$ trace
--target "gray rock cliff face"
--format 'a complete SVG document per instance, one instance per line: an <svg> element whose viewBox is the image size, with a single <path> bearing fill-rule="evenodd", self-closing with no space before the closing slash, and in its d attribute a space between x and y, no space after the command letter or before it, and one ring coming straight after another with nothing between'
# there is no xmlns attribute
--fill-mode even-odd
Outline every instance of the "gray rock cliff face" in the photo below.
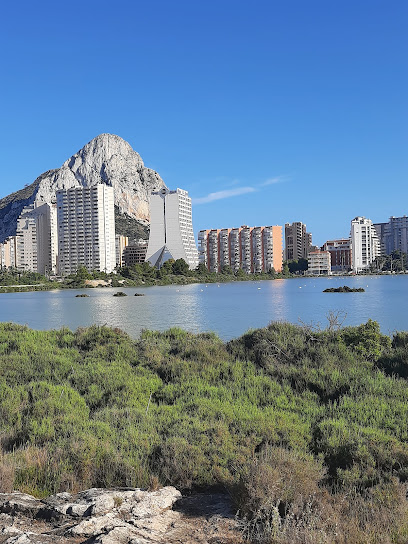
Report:
<svg viewBox="0 0 408 544"><path fill-rule="evenodd" d="M143 227L147 227L149 222L149 208L148 201L151 191L160 189L166 185L157 172L145 167L141 157L127 142L118 136L110 134L101 134L92 140L63 164L59 169L47 171L37 178L34 182L23 189L0 200L0 243L6 238L15 234L16 230L17 219L24 207L34 202L41 204L55 201L56 190L82 186L93 186L101 182L114 187L115 207L116 215L125 217L128 223L133 221L137 222Z"/></svg>

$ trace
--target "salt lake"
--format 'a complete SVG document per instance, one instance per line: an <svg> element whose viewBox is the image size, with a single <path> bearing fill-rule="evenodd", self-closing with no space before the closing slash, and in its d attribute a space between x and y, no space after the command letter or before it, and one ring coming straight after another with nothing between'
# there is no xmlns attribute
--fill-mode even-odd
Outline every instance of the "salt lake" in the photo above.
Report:
<svg viewBox="0 0 408 544"><path fill-rule="evenodd" d="M273 321L286 321L323 328L328 324L327 316L336 314L345 326L359 324L371 319L379 321L383 333L390 334L396 330L408 330L408 275L391 275L387 276L376 276L313 278L298 278L268 281L253 281L213 284L198 284L183 286L161 286L120 289L114 288L101 288L78 290L63 290L0 294L0 321L9 321L27 325L35 329L57 329L67 325L70 329L96 324L118 327L137 338L142 329L164 330L176 326L193 332L214 331L224 340L239 336L251 328L263 327ZM322 293L326 287L337 287L343 285L365 288L365 293ZM127 297L113 297L118 290L126 291ZM80 293L87 293L89 298L75 298ZM135 297L136 292L146 296Z"/></svg>

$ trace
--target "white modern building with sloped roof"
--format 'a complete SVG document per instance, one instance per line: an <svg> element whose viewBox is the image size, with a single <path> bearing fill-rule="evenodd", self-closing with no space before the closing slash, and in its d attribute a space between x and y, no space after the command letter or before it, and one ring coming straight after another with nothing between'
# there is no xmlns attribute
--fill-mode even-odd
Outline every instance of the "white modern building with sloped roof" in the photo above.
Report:
<svg viewBox="0 0 408 544"><path fill-rule="evenodd" d="M198 252L194 236L192 221L192 210L191 199L186 191L178 188L174 191L165 188L151 194L150 201L150 233L146 259L154 266L160 268L165 261L171 258L175 260L183 258L192 270L198 266Z"/></svg>

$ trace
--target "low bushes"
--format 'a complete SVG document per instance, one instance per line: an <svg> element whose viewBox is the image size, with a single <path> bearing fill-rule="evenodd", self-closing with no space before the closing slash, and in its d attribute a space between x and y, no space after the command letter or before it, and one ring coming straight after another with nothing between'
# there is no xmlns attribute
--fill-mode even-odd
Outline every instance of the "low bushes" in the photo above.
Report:
<svg viewBox="0 0 408 544"><path fill-rule="evenodd" d="M94 486L173 484L183 489L221 484L229 488L239 508L248 539L261 542L323 542L328 543L405 542L405 483L408 479L408 385L406 379L408 364L408 343L405 333L398 333L391 339L381 334L377 323L370 321L364 325L337 330L318 331L279 322L224 344L214 333L194 335L176 328L162 333L145 331L136 342L119 330L96 326L75 331L35 331L13 324L0 324L0 492L16 488L39 496ZM391 541L383 528L388 524ZM376 530L383 540L372 536Z"/></svg>

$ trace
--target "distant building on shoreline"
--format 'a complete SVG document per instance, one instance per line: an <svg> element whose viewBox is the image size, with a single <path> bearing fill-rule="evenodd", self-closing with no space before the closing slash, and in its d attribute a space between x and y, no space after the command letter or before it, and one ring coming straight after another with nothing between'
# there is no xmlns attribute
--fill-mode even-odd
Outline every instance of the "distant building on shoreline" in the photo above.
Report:
<svg viewBox="0 0 408 544"><path fill-rule="evenodd" d="M198 253L195 241L192 222L192 210L191 199L186 191L178 188L174 191L164 188L157 192L152 192L150 199L150 233L146 258L153 266L160 268L166 260L171 258L175 260L182 258L188 264L190 269L195 269L198 265Z"/></svg>
<svg viewBox="0 0 408 544"><path fill-rule="evenodd" d="M140 264L145 262L146 258L148 242L142 238L138 240L134 240L127 245L124 249L123 256L123 266L131 266L135 264Z"/></svg>
<svg viewBox="0 0 408 544"><path fill-rule="evenodd" d="M389 221L385 223L374 223L374 227L376 231L379 240L381 252L382 255L389 255L394 251L400 251L404 253L408 253L408 217L404 215L401 217L390 217Z"/></svg>
<svg viewBox="0 0 408 544"><path fill-rule="evenodd" d="M16 236L10 236L2 243L0 243L0 269L16 268Z"/></svg>
<svg viewBox="0 0 408 544"><path fill-rule="evenodd" d="M369 269L372 262L373 263L380 254L380 246L376 230L373 225L371 220L364 217L358 216L351 221L351 234L350 234L352 250L352 268L355 273L358 273Z"/></svg>
<svg viewBox="0 0 408 544"><path fill-rule="evenodd" d="M63 275L74 274L81 265L90 271L95 270L109 273L114 270L116 263L115 237L114 200L113 188L102 183L91 187L79 187L57 191L57 205L59 260L59 272Z"/></svg>
<svg viewBox="0 0 408 544"><path fill-rule="evenodd" d="M268 272L273 268L277 272L282 271L282 226L271 226L253 227L243 226L238 228L203 230L198 233L200 263L204 264L210 272L219 272L228 265L234 273L241 268L246 274Z"/></svg>
<svg viewBox="0 0 408 544"><path fill-rule="evenodd" d="M351 270L352 266L352 256L351 243L350 239L337 239L335 240L326 241L324 245L321 248L322 251L329 251L331 259L331 272L347 272Z"/></svg>
<svg viewBox="0 0 408 544"><path fill-rule="evenodd" d="M17 269L21 270L37 272L43 274L55 274L57 267L57 231L56 210L55 206L45 203L39 206L32 204L23 209L17 221L17 230L15 240L15 265Z"/></svg>
<svg viewBox="0 0 408 544"><path fill-rule="evenodd" d="M116 262L116 266L123 266L123 256L125 248L128 246L129 242L128 237L124 236L120 234L115 234L115 248Z"/></svg>
<svg viewBox="0 0 408 544"><path fill-rule="evenodd" d="M307 258L312 246L312 234L306 231L306 225L301 222L285 223L285 252L284 256L285 260L298 260L301 258Z"/></svg>
<svg viewBox="0 0 408 544"><path fill-rule="evenodd" d="M331 255L329 251L316 250L318 251L310 251L308 258L308 274L313 275L331 275Z"/></svg>

